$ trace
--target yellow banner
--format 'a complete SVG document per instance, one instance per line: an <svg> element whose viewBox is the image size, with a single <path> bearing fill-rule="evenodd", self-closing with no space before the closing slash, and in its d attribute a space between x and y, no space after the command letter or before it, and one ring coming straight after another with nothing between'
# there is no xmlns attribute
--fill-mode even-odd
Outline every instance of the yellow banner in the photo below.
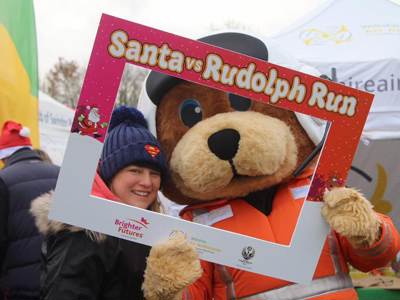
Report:
<svg viewBox="0 0 400 300"><path fill-rule="evenodd" d="M7 120L13 120L21 123L31 129L31 137L34 147L39 147L38 116L38 101L37 97L31 95L31 83L28 75L22 63L17 50L6 28L0 23L0 111L0 127ZM35 55L32 59L36 59Z"/></svg>

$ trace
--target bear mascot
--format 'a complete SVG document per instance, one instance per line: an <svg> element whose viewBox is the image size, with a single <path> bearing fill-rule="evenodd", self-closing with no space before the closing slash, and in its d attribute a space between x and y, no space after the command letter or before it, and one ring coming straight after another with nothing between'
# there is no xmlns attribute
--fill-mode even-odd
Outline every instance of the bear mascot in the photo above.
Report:
<svg viewBox="0 0 400 300"><path fill-rule="evenodd" d="M163 194L175 203L187 205L179 214L184 219L268 241L288 245L309 187L318 151L321 147L325 130L324 123L308 116L250 100L240 96L213 89L152 71L147 78L138 106L143 111L166 153L171 174L163 185ZM370 203L357 190L333 185L324 193L322 214L332 229L325 242L311 284L298 284L201 260L201 273L196 267L193 247L180 235L153 248L148 259L143 289L148 300L159 299L193 299L197 300L248 299L357 299L357 294L352 284L347 263L364 272L388 264L395 256L399 249L399 235L389 218L374 211ZM285 55L277 46L248 34L231 32L226 32L207 36L200 41L307 73L311 73L312 69ZM230 74L225 74L227 81Z"/></svg>

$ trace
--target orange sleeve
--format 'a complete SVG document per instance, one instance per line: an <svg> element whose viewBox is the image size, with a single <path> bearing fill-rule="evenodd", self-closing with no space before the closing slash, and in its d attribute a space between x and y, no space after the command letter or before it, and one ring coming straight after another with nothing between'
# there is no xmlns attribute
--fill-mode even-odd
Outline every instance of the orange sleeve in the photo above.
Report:
<svg viewBox="0 0 400 300"><path fill-rule="evenodd" d="M368 248L357 249L353 248L347 239L338 235L338 239L341 245L341 247L346 258L349 263L361 271L366 272L376 268L384 267L390 263L390 261L394 259L396 255L400 250L400 239L399 234L389 216L377 213L378 216L381 222L381 226L382 232L380 240Z"/></svg>
<svg viewBox="0 0 400 300"><path fill-rule="evenodd" d="M212 300L213 287L212 286L213 276L214 270L214 266L212 263L201 260L201 264L203 271L202 276L198 279L184 291L183 296L183 300Z"/></svg>

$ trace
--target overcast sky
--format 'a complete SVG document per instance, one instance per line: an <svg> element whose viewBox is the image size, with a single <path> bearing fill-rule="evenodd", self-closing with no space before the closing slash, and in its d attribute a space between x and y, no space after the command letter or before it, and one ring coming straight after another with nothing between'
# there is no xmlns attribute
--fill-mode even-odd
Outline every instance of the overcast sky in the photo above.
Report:
<svg viewBox="0 0 400 300"><path fill-rule="evenodd" d="M34 0L35 7L39 54L39 69L40 79L49 70L59 57L63 57L69 60L76 60L81 66L86 66L88 62L101 13L105 13L187 37L196 38L211 32L212 28L223 28L227 22L238 24L243 27L260 34L269 35L284 29L320 5L324 0L204 0L199 1L183 0L44 0Z"/></svg>

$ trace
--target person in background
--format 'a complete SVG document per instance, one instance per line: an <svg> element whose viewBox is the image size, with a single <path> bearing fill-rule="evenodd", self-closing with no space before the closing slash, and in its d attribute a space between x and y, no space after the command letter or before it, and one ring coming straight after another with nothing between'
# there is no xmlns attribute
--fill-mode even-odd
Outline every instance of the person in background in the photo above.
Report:
<svg viewBox="0 0 400 300"><path fill-rule="evenodd" d="M53 161L52 160L46 151L43 150L38 148L36 148L32 150L34 151L34 152L39 155L39 157L43 160L41 161L47 162L51 164L53 164Z"/></svg>
<svg viewBox="0 0 400 300"><path fill-rule="evenodd" d="M41 297L45 300L88 299L144 299L141 289L146 262L150 247L144 245L59 223L52 221L48 223L46 207L49 205L50 197L41 197L32 203L32 211L36 218L36 223L41 232L45 234L46 238L43 247L43 268L41 280ZM93 187L92 194L129 205L149 210L160 211L160 206L157 195L162 182L167 175L167 169L166 158L158 142L148 129L147 124L142 114L137 109L121 106L114 111L111 120L108 134L105 141ZM139 220L145 225L147 220Z"/></svg>
<svg viewBox="0 0 400 300"><path fill-rule="evenodd" d="M40 156L32 150L32 145L29 135L29 129L14 121L7 121L3 125L0 137L0 159L4 162L4 167L0 172L0 299L14 300L39 299L40 251L43 238L39 233L34 224L34 220L29 211L32 200L55 187L59 171L59 167L43 162Z"/></svg>

